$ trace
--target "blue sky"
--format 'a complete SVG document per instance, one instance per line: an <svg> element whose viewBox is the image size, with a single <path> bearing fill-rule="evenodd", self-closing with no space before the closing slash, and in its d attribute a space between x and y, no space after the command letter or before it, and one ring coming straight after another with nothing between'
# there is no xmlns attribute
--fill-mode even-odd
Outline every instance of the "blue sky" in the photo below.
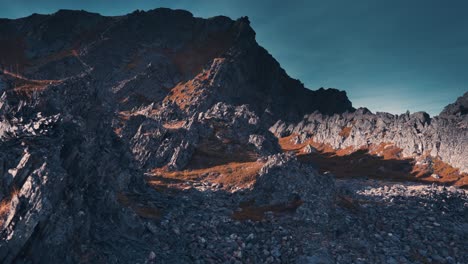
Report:
<svg viewBox="0 0 468 264"><path fill-rule="evenodd" d="M433 115L438 114L445 105L452 102L468 90L468 1L460 0L443 1L429 0L325 0L321 1L305 0L280 1L272 0L133 0L0 0L0 17L14 18L26 16L32 13L52 13L59 9L82 9L107 15L121 15L137 9L146 10L158 7L166 7L190 10L195 16L206 17L224 15L234 18L248 15L257 35L257 41L277 59L290 76L301 80L308 88L331 87L346 90L355 107L365 106L374 111L384 111L395 113L424 110Z"/></svg>

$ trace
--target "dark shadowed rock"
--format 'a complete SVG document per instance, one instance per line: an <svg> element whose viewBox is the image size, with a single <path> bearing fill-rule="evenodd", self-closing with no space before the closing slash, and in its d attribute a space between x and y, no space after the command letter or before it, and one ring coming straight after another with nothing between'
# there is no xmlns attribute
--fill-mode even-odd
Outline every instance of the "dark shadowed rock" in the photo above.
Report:
<svg viewBox="0 0 468 264"><path fill-rule="evenodd" d="M297 213L299 216L310 221L323 223L327 222L332 212L332 205L334 198L334 181L333 177L320 175L312 166L298 162L295 156L290 153L284 153L271 156L269 156L265 164L261 169L257 180L253 188L253 193L256 204L260 206L273 205L287 205L298 204Z"/></svg>
<svg viewBox="0 0 468 264"><path fill-rule="evenodd" d="M468 93L467 91L464 95L459 97L454 103L447 105L439 115L440 116L444 116L448 117L449 116L460 115L462 116L467 114L468 112Z"/></svg>

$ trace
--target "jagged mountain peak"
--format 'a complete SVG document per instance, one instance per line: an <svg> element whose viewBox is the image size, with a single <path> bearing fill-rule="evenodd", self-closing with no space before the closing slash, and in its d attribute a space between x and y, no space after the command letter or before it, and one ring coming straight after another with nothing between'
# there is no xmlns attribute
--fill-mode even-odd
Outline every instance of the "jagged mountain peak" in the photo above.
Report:
<svg viewBox="0 0 468 264"><path fill-rule="evenodd" d="M459 115L463 116L467 114L468 114L468 92L466 92L461 96L457 98L457 99L454 103L447 105L439 115L440 116L450 116Z"/></svg>
<svg viewBox="0 0 468 264"><path fill-rule="evenodd" d="M169 73L165 80L161 80L166 88L176 87L178 83L185 83L207 70L215 59L220 58L224 59L223 66L217 69L219 75L223 75L223 83L218 83L221 89L198 85L196 90L211 89L210 94L238 104L249 104L260 113L267 109L288 119L315 110L329 115L353 109L345 93L334 90L325 90L311 91L305 88L302 83L289 77L279 64L267 51L257 44L254 31L247 16L235 20L222 16L205 19L194 17L189 11L160 8L147 11L136 11L128 15L116 17L107 17L84 11L61 10L54 14L34 19L22 19L21 24L5 26L3 32L16 32L3 40L3 50L12 50L8 47L15 46L15 56L3 55L3 67L15 68L23 75L29 78L40 79L68 78L87 71L96 79L105 80L110 88L123 81L145 74L147 66L151 65L153 72L160 68ZM66 70L61 70L67 64Z"/></svg>

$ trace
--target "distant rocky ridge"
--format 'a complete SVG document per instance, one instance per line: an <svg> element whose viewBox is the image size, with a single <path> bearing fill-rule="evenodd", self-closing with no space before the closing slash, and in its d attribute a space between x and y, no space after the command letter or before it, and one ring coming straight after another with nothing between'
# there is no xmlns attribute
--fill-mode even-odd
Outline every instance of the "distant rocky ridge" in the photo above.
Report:
<svg viewBox="0 0 468 264"><path fill-rule="evenodd" d="M454 116L466 116L468 113L468 92L467 92L462 96L461 96L453 103L446 106L440 114L439 116L443 116L447 117Z"/></svg>
<svg viewBox="0 0 468 264"><path fill-rule="evenodd" d="M464 108L463 102L468 97L466 93L464 97L460 97L456 103L447 107L440 115L432 118L426 113L420 112L410 114L394 115L387 113L372 113L366 109L361 108L354 112L328 116L317 113L306 115L300 123L290 123L279 121L269 130L281 137L297 133L302 141L312 139L317 142L330 144L334 149L342 149L350 147L357 149L383 143L390 143L402 149L402 158L413 158L420 161L425 160L429 157L438 158L454 167L459 168L463 172L468 172L468 165L467 161L468 153L468 116L462 112Z"/></svg>
<svg viewBox="0 0 468 264"><path fill-rule="evenodd" d="M337 194L333 174L319 174L314 165L301 163L295 156L284 151L278 138L297 133L297 144L310 138L338 149L390 142L401 148L404 155L414 158L431 156L466 171L466 100L461 98L438 117L430 118L424 113L396 116L353 108L345 92L334 89L307 90L298 80L290 78L271 55L255 42L255 33L246 17L234 21L226 17L196 18L187 11L160 8L146 12L138 11L124 16L108 17L82 11L63 10L51 15L34 15L16 20L0 19L0 262L5 263L26 262L55 263L98 262L111 263L145 262L180 263L202 262L210 258L215 262L282 262L314 258L322 245L305 234L327 233L333 238L335 230L327 223L334 219ZM235 232L240 233L253 243L257 235L268 242L263 252L255 242L249 249ZM280 225L289 227L290 231L276 228ZM316 151L309 146L308 153Z"/></svg>

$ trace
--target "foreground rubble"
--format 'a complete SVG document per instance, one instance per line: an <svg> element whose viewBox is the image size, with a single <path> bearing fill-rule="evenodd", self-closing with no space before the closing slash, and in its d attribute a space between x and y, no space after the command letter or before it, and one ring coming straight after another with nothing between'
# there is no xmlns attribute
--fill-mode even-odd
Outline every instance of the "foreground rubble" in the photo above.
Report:
<svg viewBox="0 0 468 264"><path fill-rule="evenodd" d="M168 214L153 228L154 232L151 236L154 241L155 263L177 261L183 263L313 263L463 263L467 256L466 252L468 195L466 191L457 188L407 183L398 183L364 180L338 180L331 220L326 224L320 224L287 211L278 214L274 207L260 219L236 219L235 215L239 202L250 195L245 192L227 193L215 190L200 192L194 188L175 195L167 208Z"/></svg>
<svg viewBox="0 0 468 264"><path fill-rule="evenodd" d="M336 182L342 199L338 201L341 206L337 212L342 222L336 224L336 240L331 245L331 251L337 262L346 263L464 263L468 255L466 250L468 234L468 191L452 187L407 183L398 183L364 180L343 180Z"/></svg>

